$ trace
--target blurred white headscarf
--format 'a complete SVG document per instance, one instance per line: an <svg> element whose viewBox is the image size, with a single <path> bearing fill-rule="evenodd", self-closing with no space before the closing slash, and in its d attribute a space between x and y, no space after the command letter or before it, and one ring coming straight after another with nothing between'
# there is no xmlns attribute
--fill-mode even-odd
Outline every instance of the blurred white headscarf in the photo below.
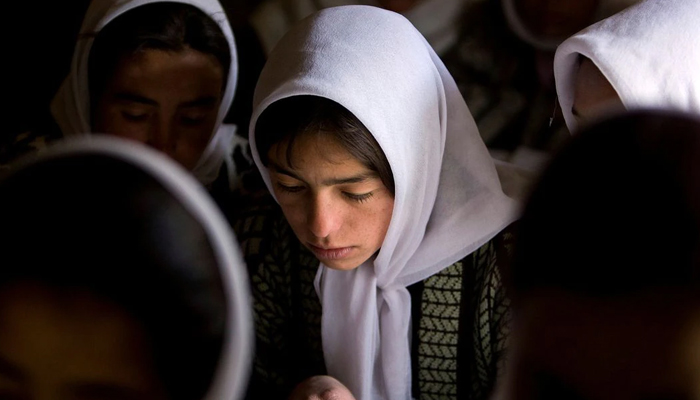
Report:
<svg viewBox="0 0 700 400"><path fill-rule="evenodd" d="M104 135L87 136L72 138L53 145L36 157L32 157L17 165L18 168L26 167L43 161L89 155L100 156L116 159L139 169L163 186L164 190L192 216L202 228L211 247L218 269L225 297L226 318L223 344L217 367L206 395L202 400L235 400L243 398L247 385L253 357L253 328L249 284L245 264L231 228L217 206L201 184L179 165L165 155L141 144L116 137Z"/></svg>

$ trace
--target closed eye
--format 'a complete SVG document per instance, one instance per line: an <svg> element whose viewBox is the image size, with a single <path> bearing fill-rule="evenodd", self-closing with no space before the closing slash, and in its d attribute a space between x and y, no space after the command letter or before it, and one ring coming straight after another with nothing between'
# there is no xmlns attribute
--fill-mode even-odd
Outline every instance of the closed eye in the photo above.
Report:
<svg viewBox="0 0 700 400"><path fill-rule="evenodd" d="M347 192L343 192L343 195L352 200L357 202L362 203L368 200L373 196L373 192L370 192L362 194L356 194Z"/></svg>
<svg viewBox="0 0 700 400"><path fill-rule="evenodd" d="M141 122L146 121L148 117L148 113L136 113L123 111L122 113L122 117L127 120L133 122Z"/></svg>
<svg viewBox="0 0 700 400"><path fill-rule="evenodd" d="M195 126L200 124L204 122L205 118L204 116L198 116L194 117L182 116L181 118L181 122L185 125L191 126Z"/></svg>
<svg viewBox="0 0 700 400"><path fill-rule="evenodd" d="M295 193L302 191L304 188L304 186L294 185L286 185L279 182L277 182L276 185L279 189L286 192Z"/></svg>

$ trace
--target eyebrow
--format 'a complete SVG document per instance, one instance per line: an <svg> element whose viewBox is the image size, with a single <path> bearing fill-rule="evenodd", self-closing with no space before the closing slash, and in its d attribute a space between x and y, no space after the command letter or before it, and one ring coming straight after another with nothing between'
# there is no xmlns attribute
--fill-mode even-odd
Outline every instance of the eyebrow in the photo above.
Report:
<svg viewBox="0 0 700 400"><path fill-rule="evenodd" d="M16 366L4 358L0 357L0 374L13 381L20 383L24 383L28 380L26 375Z"/></svg>
<svg viewBox="0 0 700 400"><path fill-rule="evenodd" d="M158 104L156 101L138 94L126 92L115 93L114 97L118 100L129 102L134 102L143 104L151 106L157 106ZM178 107L183 108L204 107L213 105L217 102L217 98L213 96L205 96L182 104Z"/></svg>
<svg viewBox="0 0 700 400"><path fill-rule="evenodd" d="M320 183L324 186L332 186L336 185L349 184L360 183L365 181L369 179L377 178L378 176L375 172L369 171L360 174L348 177L327 179ZM290 171L286 169L279 166L272 162L270 162L271 167L278 173L289 176L300 181L305 182L302 178Z"/></svg>
<svg viewBox="0 0 700 400"><path fill-rule="evenodd" d="M114 97L119 100L123 101L140 103L155 106L159 104L155 101L146 97L132 93L122 92L114 94Z"/></svg>
<svg viewBox="0 0 700 400"><path fill-rule="evenodd" d="M201 107L205 107L212 106L217 103L217 98L213 96L206 96L182 104L178 107L184 108Z"/></svg>

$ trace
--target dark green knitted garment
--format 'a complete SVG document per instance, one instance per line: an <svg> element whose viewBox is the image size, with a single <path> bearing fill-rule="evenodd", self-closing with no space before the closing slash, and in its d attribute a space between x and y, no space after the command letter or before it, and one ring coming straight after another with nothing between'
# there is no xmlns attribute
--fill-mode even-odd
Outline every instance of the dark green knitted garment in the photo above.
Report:
<svg viewBox="0 0 700 400"><path fill-rule="evenodd" d="M509 305L502 287L498 263L509 259L512 235L506 230L467 257L425 280L408 288L412 298L412 336L413 394L416 399L486 399L490 394L501 367L506 343ZM249 390L249 399L286 399L295 385L310 376L325 374L321 341L321 306L313 285L319 262L296 238L276 204L265 201L241 213L233 223L248 265L253 290L256 331L256 353L253 376Z"/></svg>

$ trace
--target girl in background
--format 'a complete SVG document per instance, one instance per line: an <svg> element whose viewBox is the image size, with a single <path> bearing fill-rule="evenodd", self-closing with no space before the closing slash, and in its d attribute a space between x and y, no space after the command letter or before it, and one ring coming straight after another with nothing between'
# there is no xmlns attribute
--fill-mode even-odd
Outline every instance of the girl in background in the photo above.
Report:
<svg viewBox="0 0 700 400"><path fill-rule="evenodd" d="M557 92L567 126L573 133L586 123L615 112L645 108L662 109L700 114L700 46L696 43L700 33L700 2L681 0L645 0L576 34L560 45L555 56L554 65Z"/></svg>
<svg viewBox="0 0 700 400"><path fill-rule="evenodd" d="M64 137L96 132L114 135L142 142L165 153L189 170L205 185L229 189L237 186L237 171L231 158L235 141L235 126L222 123L236 90L237 60L235 41L224 11L217 0L162 1L158 0L94 0L88 8L74 54L70 72L53 101L52 113Z"/></svg>

